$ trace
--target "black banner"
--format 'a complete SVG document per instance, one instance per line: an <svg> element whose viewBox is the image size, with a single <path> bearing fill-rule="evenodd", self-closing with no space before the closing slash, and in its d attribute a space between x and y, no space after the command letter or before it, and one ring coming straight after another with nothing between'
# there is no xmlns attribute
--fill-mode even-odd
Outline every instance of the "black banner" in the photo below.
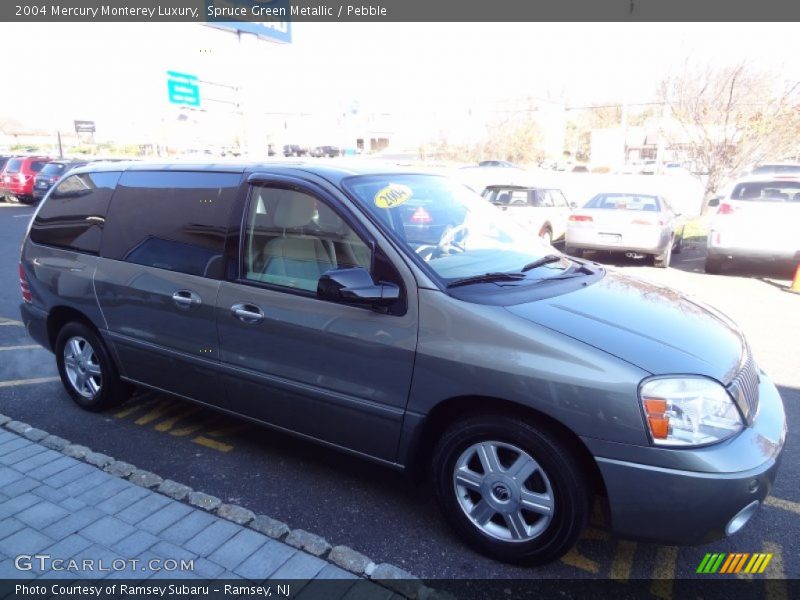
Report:
<svg viewBox="0 0 800 600"><path fill-rule="evenodd" d="M7 600L80 600L117 598L135 600L150 600L158 598L212 600L253 600L260 599L335 600L341 598L349 600L384 600L404 597L422 600L442 600L453 599L468 600L556 598L563 600L591 598L621 600L702 598L706 600L725 600L800 597L800 580L740 579L733 577L709 576L705 578L686 580L637 580L623 581L588 579L476 580L402 580L372 581L361 579L268 580L262 581L235 580L165 579L126 580L109 578L100 580L42 579L0 581L0 598Z"/></svg>
<svg viewBox="0 0 800 600"><path fill-rule="evenodd" d="M800 3L783 0L495 0L488 2L473 0L359 0L348 1L318 0L4 0L0 5L0 21L21 22L63 22L86 21L108 22L231 21L268 22L339 21L360 22L457 22L582 21L792 21L800 19Z"/></svg>

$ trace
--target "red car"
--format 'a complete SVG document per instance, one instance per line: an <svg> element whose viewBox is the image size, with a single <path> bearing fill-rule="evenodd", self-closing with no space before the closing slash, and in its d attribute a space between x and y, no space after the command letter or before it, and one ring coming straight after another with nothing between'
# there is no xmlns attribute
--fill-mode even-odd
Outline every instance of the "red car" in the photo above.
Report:
<svg viewBox="0 0 800 600"><path fill-rule="evenodd" d="M44 156L11 157L6 163L0 176L0 194L5 195L7 201L15 198L21 202L31 203L34 199L33 194L34 178L52 158Z"/></svg>

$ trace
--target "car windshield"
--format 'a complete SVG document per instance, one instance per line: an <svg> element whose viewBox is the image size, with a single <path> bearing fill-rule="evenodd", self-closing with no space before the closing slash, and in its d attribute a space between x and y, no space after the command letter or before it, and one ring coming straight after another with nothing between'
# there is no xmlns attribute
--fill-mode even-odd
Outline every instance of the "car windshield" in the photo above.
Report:
<svg viewBox="0 0 800 600"><path fill-rule="evenodd" d="M43 167L40 174L44 176L48 176L57 175L61 173L64 169L66 165L63 163L49 163Z"/></svg>
<svg viewBox="0 0 800 600"><path fill-rule="evenodd" d="M800 182L796 181L770 181L739 183L734 189L731 195L731 200L748 201L796 202L800 202Z"/></svg>
<svg viewBox="0 0 800 600"><path fill-rule="evenodd" d="M361 205L379 220L388 231L410 252L416 253L438 276L447 282L487 274L519 272L527 265L545 256L554 254L553 248L541 242L537 235L520 227L505 214L465 186L446 177L430 175L396 174L398 175L359 176L346 179L343 184ZM559 274L565 269L565 261L556 261L530 271L531 277L546 277Z"/></svg>
<svg viewBox="0 0 800 600"><path fill-rule="evenodd" d="M584 208L591 209L632 210L637 211L657 212L661 210L659 199L655 196L650 195L632 194L598 194L589 201Z"/></svg>

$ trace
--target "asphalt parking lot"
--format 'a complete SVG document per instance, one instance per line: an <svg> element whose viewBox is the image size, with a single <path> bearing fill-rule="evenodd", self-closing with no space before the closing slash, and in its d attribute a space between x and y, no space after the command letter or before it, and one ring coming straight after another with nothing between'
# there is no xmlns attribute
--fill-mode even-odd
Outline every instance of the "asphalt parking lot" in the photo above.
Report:
<svg viewBox="0 0 800 600"><path fill-rule="evenodd" d="M472 552L450 533L438 516L431 491L423 484L414 484L397 473L151 392L141 393L124 406L102 414L85 413L75 406L59 383L52 355L32 343L19 323L17 269L20 241L33 209L0 204L0 407L1 413L214 495L323 536L334 543L349 545L377 561L391 562L423 578L575 578L652 579L651 593L662 598L673 598L672 577L692 577L706 552L770 552L775 555L763 577L779 579L800 578L800 444L792 434L800 428L800 296L787 292L791 270L748 266L717 276L703 274L703 245L691 243L668 270L658 269L627 259L595 258L624 271L683 290L723 310L737 321L747 334L759 364L779 385L788 413L790 435L772 498L751 524L735 537L699 547L676 548L614 539L605 528L600 510L580 543L561 561L536 570L497 563ZM784 581L773 581L767 590L770 597L788 597Z"/></svg>

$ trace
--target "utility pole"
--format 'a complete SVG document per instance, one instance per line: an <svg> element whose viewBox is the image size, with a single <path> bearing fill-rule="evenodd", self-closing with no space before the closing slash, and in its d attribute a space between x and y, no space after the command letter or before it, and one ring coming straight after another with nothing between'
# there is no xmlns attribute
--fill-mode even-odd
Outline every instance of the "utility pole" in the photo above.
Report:
<svg viewBox="0 0 800 600"><path fill-rule="evenodd" d="M57 140L58 144L59 158L64 158L62 142L60 131L57 131Z"/></svg>

